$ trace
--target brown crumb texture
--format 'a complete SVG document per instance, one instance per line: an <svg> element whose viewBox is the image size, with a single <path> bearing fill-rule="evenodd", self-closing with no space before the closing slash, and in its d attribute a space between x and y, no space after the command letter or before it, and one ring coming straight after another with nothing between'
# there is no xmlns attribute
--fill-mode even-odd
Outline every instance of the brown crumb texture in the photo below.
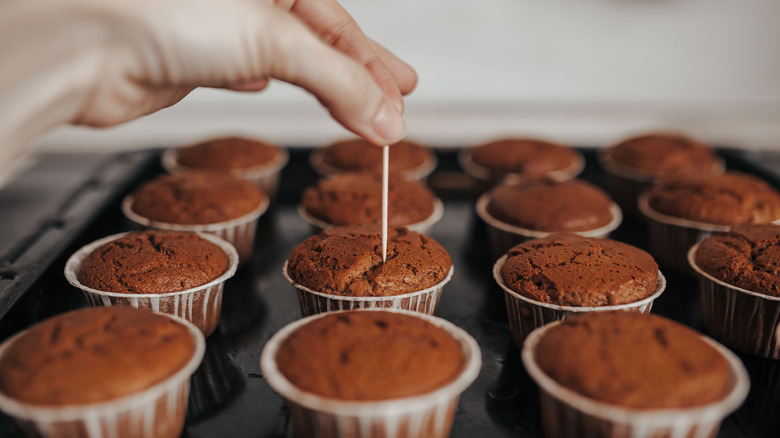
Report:
<svg viewBox="0 0 780 438"><path fill-rule="evenodd" d="M269 163L281 155L282 151L280 147L263 141L240 137L225 137L206 141L180 149L177 154L177 160L181 165L195 169L204 169L222 171L259 167Z"/></svg>
<svg viewBox="0 0 780 438"><path fill-rule="evenodd" d="M9 397L31 403L46 405L82 404L106 401L142 391L171 376L184 367L194 354L195 344L187 327L169 318L149 311L120 306L83 309L66 313L37 324L14 342L0 361L0 389Z"/></svg>
<svg viewBox="0 0 780 438"><path fill-rule="evenodd" d="M680 134L668 133L651 133L626 139L607 150L609 157L617 162L655 176L664 176L703 173L711 173L716 169L719 161L715 152L707 145L697 140Z"/></svg>
<svg viewBox="0 0 780 438"><path fill-rule="evenodd" d="M493 190L487 205L487 212L498 220L512 225L533 230L555 232L592 230L609 224L613 218L610 208L613 201L602 190L581 180L571 180L558 182L547 179L529 179L513 185L502 185Z"/></svg>
<svg viewBox="0 0 780 438"><path fill-rule="evenodd" d="M305 189L301 203L305 210L314 217L334 225L361 224L381 224L382 200L382 184L380 175L368 173L345 173L319 180L316 185ZM422 184L412 181L405 181L399 178L389 179L388 193L388 225L394 227L406 226L423 221L433 214L435 198L432 192Z"/></svg>
<svg viewBox="0 0 780 438"><path fill-rule="evenodd" d="M655 315L630 312L612 311L583 313L570 318L546 332L540 340L536 350L536 361L542 370L560 384L584 396L603 402L624 407L643 409L662 409L695 407L724 399L733 386L729 364L723 356L690 328Z"/></svg>
<svg viewBox="0 0 780 438"><path fill-rule="evenodd" d="M363 139L350 139L333 143L324 147L322 151L322 158L324 163L342 171L368 171L376 173L380 173L382 169L382 148L374 145ZM396 173L414 170L434 159L433 153L426 147L418 143L407 140L402 141L389 147L389 173Z"/></svg>
<svg viewBox="0 0 780 438"><path fill-rule="evenodd" d="M730 232L716 234L703 241L696 252L696 263L703 271L724 282L751 291L761 293L775 297L780 297L780 226L771 224L747 224L733 227Z"/></svg>
<svg viewBox="0 0 780 438"><path fill-rule="evenodd" d="M301 285L313 290L334 295L367 297L372 296L391 296L420 291L436 285L445 279L452 265L451 258L443 246L427 236L401 228L388 229L387 261L382 263L381 232L378 226L346 226L327 230L309 238L294 248L288 260L287 270L290 277Z"/></svg>
<svg viewBox="0 0 780 438"><path fill-rule="evenodd" d="M600 238L587 238L571 234L558 234L546 238L530 240L514 247L510 250L500 272L502 278L507 287L524 296L541 302L561 305L591 307L632 303L655 294L658 284L658 266L651 256L643 250L621 242Z"/></svg>
<svg viewBox="0 0 780 438"><path fill-rule="evenodd" d="M186 225L219 223L238 218L259 208L267 199L266 195L255 185L249 182L237 179L228 174L202 171L192 171L174 175L163 175L143 185L133 194L132 211L146 218L156 221L174 224Z"/></svg>
<svg viewBox="0 0 780 438"><path fill-rule="evenodd" d="M102 291L138 294L157 294L181 291L205 284L219 277L228 269L229 263L227 254L217 245L192 233L160 231L145 231L131 233L96 248L84 260L77 274L79 281L85 286Z"/></svg>
<svg viewBox="0 0 780 438"><path fill-rule="evenodd" d="M464 367L465 359L457 341L446 331L422 319L407 315L381 311L351 311L331 313L301 327L281 343L275 359L282 374L300 389L323 396L343 400L382 400L413 396L431 392L454 380Z"/></svg>
<svg viewBox="0 0 780 438"><path fill-rule="evenodd" d="M727 172L721 175L702 175L670 179L657 184L649 193L649 206L658 212L671 216L706 223L724 225L733 225L745 223L766 223L780 219L780 193L763 180L753 176L737 172Z"/></svg>
<svg viewBox="0 0 780 438"><path fill-rule="evenodd" d="M568 168L577 160L577 155L574 150L566 146L546 141L533 139L509 138L490 142L473 148L470 153L471 159L476 163L488 169L494 174L499 175L510 173L518 174L539 175Z"/></svg>

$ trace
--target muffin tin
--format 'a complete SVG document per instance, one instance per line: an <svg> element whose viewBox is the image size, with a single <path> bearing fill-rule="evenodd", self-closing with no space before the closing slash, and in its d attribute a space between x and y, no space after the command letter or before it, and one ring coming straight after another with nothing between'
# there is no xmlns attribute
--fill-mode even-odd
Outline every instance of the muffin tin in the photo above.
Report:
<svg viewBox="0 0 780 438"><path fill-rule="evenodd" d="M160 172L159 150L109 156L46 156L0 193L0 323L1 340L41 319L86 304L81 293L67 284L62 273L65 260L79 247L101 237L130 229L119 208L122 197L136 186ZM307 160L309 148L291 149L291 162L283 172L278 203L261 219L253 258L225 285L222 320L215 334L208 338L205 360L193 378L185 433L186 437L241 436L291 437L283 400L265 383L258 364L263 345L279 328L301 317L296 294L281 274L283 265L292 248L309 236L309 226L295 211L302 189L317 179ZM504 436L542 437L538 390L524 370L509 331L503 292L491 277L492 261L486 243L485 227L473 211L476 195L464 182L467 178L457 164L456 152L438 152L439 167L429 181L446 206L443 217L433 228L431 236L445 246L454 258L455 274L443 292L437 315L457 324L477 339L483 354L483 368L475 383L462 394L451 437ZM740 355L750 373L752 389L744 406L725 420L717 437L771 437L780 429L780 362ZM667 290L655 303L652 311L702 330L697 280L669 273ZM780 152L755 154L719 149L728 167L754 173L780 188ZM647 249L647 231L641 223L626 221L611 237ZM603 187L604 175L599 169L594 149L581 149L588 165L581 177ZM0 436L17 438L20 434L8 417L0 413Z"/></svg>

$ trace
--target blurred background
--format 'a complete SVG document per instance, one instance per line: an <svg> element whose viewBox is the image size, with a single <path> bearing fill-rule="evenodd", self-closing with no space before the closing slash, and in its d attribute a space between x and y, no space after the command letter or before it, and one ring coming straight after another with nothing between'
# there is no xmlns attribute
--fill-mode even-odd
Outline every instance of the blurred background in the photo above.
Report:
<svg viewBox="0 0 780 438"><path fill-rule="evenodd" d="M780 2L773 0L341 0L344 7L355 17L366 33L402 57L417 69L421 82L407 101L408 137L440 147L458 147L505 135L536 135L581 146L604 146L636 132L654 129L678 129L715 144L760 149L780 148ZM290 146L318 146L348 134L332 120L313 97L293 87L275 82L265 93L249 94L204 89L195 91L179 105L121 127L97 131L84 128L65 127L52 132L38 141L39 151L106 151L178 145L213 135L241 133L256 136Z"/></svg>

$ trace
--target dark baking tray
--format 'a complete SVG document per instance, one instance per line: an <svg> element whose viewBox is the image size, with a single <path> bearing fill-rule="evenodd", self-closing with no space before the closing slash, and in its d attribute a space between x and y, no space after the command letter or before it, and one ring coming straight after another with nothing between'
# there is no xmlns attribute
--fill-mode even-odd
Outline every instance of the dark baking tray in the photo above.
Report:
<svg viewBox="0 0 780 438"><path fill-rule="evenodd" d="M62 273L65 259L80 246L102 236L131 228L118 211L120 199L137 185L160 172L158 150L107 156L46 156L0 193L0 340L47 316L86 305L81 293L65 283ZM308 148L292 148L290 163L283 172L279 201L260 222L255 257L226 284L220 328L209 340L205 360L193 378L185 437L286 437L291 435L282 399L269 388L260 372L258 362L263 345L276 330L300 317L295 293L281 275L282 264L293 247L309 235L308 225L298 217L295 208L302 190L316 179L307 162ZM474 195L469 179L458 168L455 149L437 151L440 164L429 182L445 202L445 216L433 228L432 236L450 251L455 267L454 279L446 286L437 315L460 325L478 340L483 354L483 370L476 381L461 397L451 437L542 436L537 389L523 370L516 347L511 343L502 291L493 283L483 227L473 212ZM780 394L778 362L740 355L751 374L752 388L744 406L725 420L717 437L776 437L780 429ZM668 273L668 289L656 302L653 311L701 330L696 281ZM780 188L780 152L749 153L720 148L729 168L753 172ZM647 234L641 223L626 221L612 237L646 248ZM582 148L588 164L582 178L602 185L603 175L596 164L594 149ZM20 436L11 420L0 413L0 436Z"/></svg>

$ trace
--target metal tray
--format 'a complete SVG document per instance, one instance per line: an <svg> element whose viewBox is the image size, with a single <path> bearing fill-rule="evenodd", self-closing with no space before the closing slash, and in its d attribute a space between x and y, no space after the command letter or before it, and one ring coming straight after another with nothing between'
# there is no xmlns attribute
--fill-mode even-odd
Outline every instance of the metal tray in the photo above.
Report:
<svg viewBox="0 0 780 438"><path fill-rule="evenodd" d="M80 246L108 234L131 229L119 211L119 201L131 189L161 171L158 150L109 156L47 156L0 193L0 305L0 340L48 316L86 305L81 293L65 283L62 273L65 259ZM293 247L310 235L308 226L295 212L302 189L317 179L307 164L308 149L291 149L291 161L283 173L279 201L260 222L255 257L226 284L220 328L207 341L207 352L203 363L193 378L185 437L284 437L291 436L283 401L265 382L257 364L264 344L276 330L300 317L295 293L281 275L282 265ZM451 437L542 437L537 389L521 365L517 348L511 343L502 291L494 284L482 225L473 211L474 195L468 178L458 168L455 149L437 151L440 165L429 182L445 202L444 218L434 226L432 236L450 251L455 268L454 278L445 288L437 315L462 327L476 338L483 352L483 368L477 380L461 397ZM725 420L717 437L777 437L780 426L779 362L740 355L751 374L752 388L744 406ZM652 310L701 330L697 282L668 273L668 287ZM780 153L751 154L720 148L729 168L755 173L780 188ZM612 237L646 248L647 234L642 224L626 221ZM582 178L601 185L603 176L596 163L594 149L582 148L588 164ZM15 437L20 435L10 419L0 413L0 436Z"/></svg>

